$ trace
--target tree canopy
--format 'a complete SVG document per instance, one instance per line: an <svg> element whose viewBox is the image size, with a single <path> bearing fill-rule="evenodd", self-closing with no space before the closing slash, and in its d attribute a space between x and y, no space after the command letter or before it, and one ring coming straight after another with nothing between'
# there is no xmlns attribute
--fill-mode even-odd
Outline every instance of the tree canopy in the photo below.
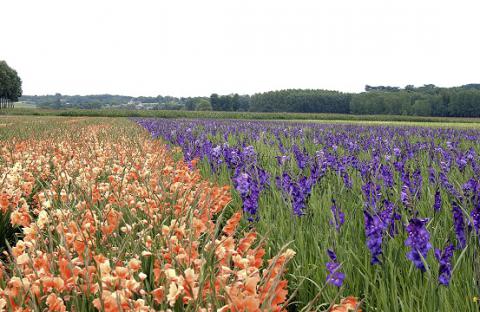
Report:
<svg viewBox="0 0 480 312"><path fill-rule="evenodd" d="M0 98L7 99L11 101L17 101L22 94L22 82L16 71L12 68L4 61L0 60Z"/></svg>
<svg viewBox="0 0 480 312"><path fill-rule="evenodd" d="M340 113L349 113L349 106L351 95L335 91L320 90L286 89L288 90L273 91L256 94L251 97L250 107L250 111L265 112L285 112Z"/></svg>
<svg viewBox="0 0 480 312"><path fill-rule="evenodd" d="M353 95L350 105L350 113L357 114L378 114L403 115L457 117L480 117L480 84L470 84L459 87L447 88L441 88L431 84L419 87L415 87L410 84L403 89L391 87L373 87L367 86L367 92Z"/></svg>

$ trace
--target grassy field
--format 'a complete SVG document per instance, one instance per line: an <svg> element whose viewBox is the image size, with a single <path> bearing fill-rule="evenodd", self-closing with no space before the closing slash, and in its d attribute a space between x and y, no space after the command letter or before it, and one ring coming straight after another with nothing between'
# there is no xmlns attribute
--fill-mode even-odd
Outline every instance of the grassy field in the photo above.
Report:
<svg viewBox="0 0 480 312"><path fill-rule="evenodd" d="M18 109L35 109L37 108L35 104L33 104L25 102L16 102L15 104L15 108Z"/></svg>
<svg viewBox="0 0 480 312"><path fill-rule="evenodd" d="M4 110L0 110L0 115L25 115L48 116L64 116L77 117L81 116L90 117L134 117L179 118L197 118L220 119L240 119L263 120L277 120L330 121L339 122L343 121L362 122L366 121L374 123L389 122L407 122L422 123L426 122L437 123L443 123L480 124L480 118L427 117L415 116L385 115L349 115L345 114L287 113L264 113L242 112L213 112L191 111L175 111L131 110L108 109L88 110L73 109L63 110L40 109L24 108L19 108Z"/></svg>

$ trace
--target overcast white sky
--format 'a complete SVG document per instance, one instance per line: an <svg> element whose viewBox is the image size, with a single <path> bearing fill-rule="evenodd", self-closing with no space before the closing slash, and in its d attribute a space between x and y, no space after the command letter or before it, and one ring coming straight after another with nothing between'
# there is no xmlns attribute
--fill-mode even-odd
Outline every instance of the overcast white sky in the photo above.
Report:
<svg viewBox="0 0 480 312"><path fill-rule="evenodd" d="M480 82L480 0L404 0L400 1L378 0L240 0L186 0L154 1L84 0L80 1L58 0L0 0L0 57L17 70L23 81L24 94L43 94L59 92L63 94L91 94L106 93L130 95L165 95L184 96L209 95L213 92L224 94L236 92L243 94L285 88L321 88L360 92L366 84L404 86L408 84L420 85L431 83L441 86L449 86Z"/></svg>

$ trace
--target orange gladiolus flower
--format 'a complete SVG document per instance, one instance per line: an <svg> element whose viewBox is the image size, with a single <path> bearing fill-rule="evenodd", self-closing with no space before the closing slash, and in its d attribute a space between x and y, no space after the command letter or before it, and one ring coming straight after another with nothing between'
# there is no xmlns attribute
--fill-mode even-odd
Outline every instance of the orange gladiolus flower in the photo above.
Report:
<svg viewBox="0 0 480 312"><path fill-rule="evenodd" d="M358 302L356 297L350 296L345 298L341 299L340 304L333 305L329 310L329 312L363 312L360 308L360 303Z"/></svg>
<svg viewBox="0 0 480 312"><path fill-rule="evenodd" d="M228 220L226 225L224 226L223 231L226 235L233 235L233 234L236 230L239 223L241 219L242 214L241 212L237 212Z"/></svg>
<svg viewBox="0 0 480 312"><path fill-rule="evenodd" d="M66 308L62 299L57 297L57 295L53 293L47 296L46 303L48 307L48 311L62 312L66 311Z"/></svg>

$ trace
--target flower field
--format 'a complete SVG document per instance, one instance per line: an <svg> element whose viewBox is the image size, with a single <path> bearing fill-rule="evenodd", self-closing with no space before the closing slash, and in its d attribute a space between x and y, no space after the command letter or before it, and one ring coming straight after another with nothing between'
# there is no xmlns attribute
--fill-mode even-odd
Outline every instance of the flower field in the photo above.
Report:
<svg viewBox="0 0 480 312"><path fill-rule="evenodd" d="M0 311L280 311L287 304L288 296L287 266L296 253L285 246L276 253L266 252L267 244L264 238L242 218L242 209L231 209L231 187L202 179L193 159L184 162L178 152L157 140L152 140L146 131L126 119L31 117L1 117L0 122L0 179L1 183L0 204ZM356 300L347 297L340 309Z"/></svg>
<svg viewBox="0 0 480 312"><path fill-rule="evenodd" d="M400 127L233 120L212 120L33 117L0 117L0 311L337 311L478 311L480 271L479 244L480 210L480 186L479 131L474 129L449 129L421 127Z"/></svg>
<svg viewBox="0 0 480 312"><path fill-rule="evenodd" d="M213 182L232 186L232 202L228 207L233 213L242 209L248 224L266 238L265 249L267 257L274 257L287 245L297 253L288 264L287 278L292 299L292 309L328 309L330 303L351 295L361 298L364 311L479 311L477 298L480 294L479 228L480 224L480 131L472 129L450 129L406 126L400 127L272 122L265 121L136 119L153 137L170 144L173 150L180 148L186 163L194 162L203 176ZM346 307L338 307L338 311L346 311Z"/></svg>

